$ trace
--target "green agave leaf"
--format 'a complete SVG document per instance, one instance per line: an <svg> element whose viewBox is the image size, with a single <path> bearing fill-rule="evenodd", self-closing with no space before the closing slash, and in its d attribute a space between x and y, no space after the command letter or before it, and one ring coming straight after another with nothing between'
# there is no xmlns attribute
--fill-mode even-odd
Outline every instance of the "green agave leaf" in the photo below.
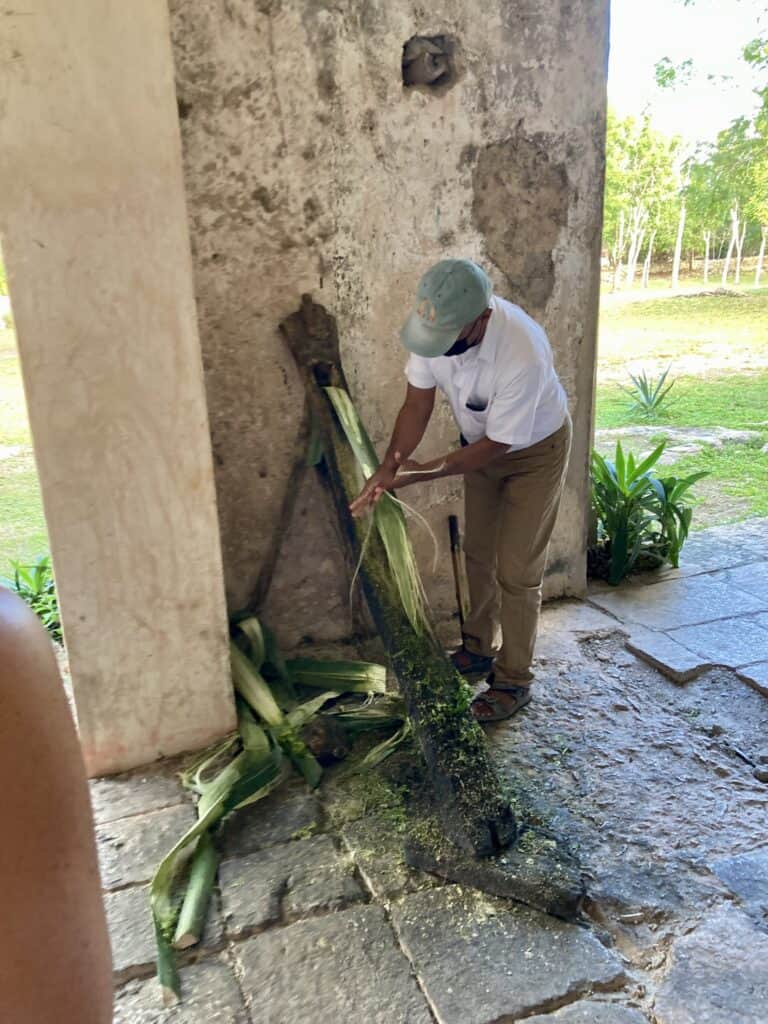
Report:
<svg viewBox="0 0 768 1024"><path fill-rule="evenodd" d="M236 645L231 641L230 646L230 653L233 682L236 690L253 710L270 726L278 726L283 720L283 715L275 700L269 687L254 665Z"/></svg>
<svg viewBox="0 0 768 1024"><path fill-rule="evenodd" d="M320 688L337 693L352 692L386 693L386 670L383 666L373 663L349 661L327 661L305 658L288 661L287 667L293 682L298 685Z"/></svg>

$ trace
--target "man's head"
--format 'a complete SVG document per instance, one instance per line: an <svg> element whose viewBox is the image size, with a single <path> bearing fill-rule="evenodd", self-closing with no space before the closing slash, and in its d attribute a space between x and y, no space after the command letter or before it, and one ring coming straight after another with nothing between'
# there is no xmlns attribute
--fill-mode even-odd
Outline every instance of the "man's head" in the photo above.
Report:
<svg viewBox="0 0 768 1024"><path fill-rule="evenodd" d="M462 259L447 259L439 262L429 269L419 282L415 308L401 330L400 336L403 346L409 351L428 358L446 355L463 335L487 310L492 296L492 284L486 273L473 261Z"/></svg>

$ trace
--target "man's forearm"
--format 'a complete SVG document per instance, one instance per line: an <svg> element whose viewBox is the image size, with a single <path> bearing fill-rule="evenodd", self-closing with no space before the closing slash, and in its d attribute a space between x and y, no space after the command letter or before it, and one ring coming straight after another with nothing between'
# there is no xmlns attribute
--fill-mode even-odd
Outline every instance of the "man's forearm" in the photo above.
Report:
<svg viewBox="0 0 768 1024"><path fill-rule="evenodd" d="M404 405L400 410L393 429L391 440L383 460L382 465L396 468L398 461L395 456L400 455L399 462L408 459L421 442L429 422L430 414Z"/></svg>
<svg viewBox="0 0 768 1024"><path fill-rule="evenodd" d="M506 451L508 446L486 438L450 453L445 456L410 469L405 465L398 474L395 485L398 489L415 483L474 472L483 468Z"/></svg>

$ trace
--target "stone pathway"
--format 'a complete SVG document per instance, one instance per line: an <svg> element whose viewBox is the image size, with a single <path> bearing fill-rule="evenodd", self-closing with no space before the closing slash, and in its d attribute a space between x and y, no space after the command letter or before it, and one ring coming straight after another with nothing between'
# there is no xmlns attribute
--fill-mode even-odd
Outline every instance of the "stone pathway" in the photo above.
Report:
<svg viewBox="0 0 768 1024"><path fill-rule="evenodd" d="M404 865L402 815L396 791L377 778L351 784L332 778L314 794L298 783L241 813L224 835L219 887L202 948L182 955L183 1004L167 1012L158 1005L146 887L155 865L193 813L169 766L91 784L114 955L117 1024L296 1024L329 1018L336 1024L500 1024L763 1024L768 996L768 787L757 780L743 757L757 761L768 752L768 701L748 671L717 667L681 643L678 632L705 626L696 637L719 636L719 656L747 622L768 636L761 541L767 524L754 523L693 538L684 570L653 583L638 581L617 590L596 589L589 602L562 602L546 608L537 653L536 697L519 717L488 730L493 756L513 785L521 777L539 796L551 823L580 860L587 892L581 924L567 923L523 905L418 873ZM702 662L685 685L669 681L683 664L627 649L639 649L650 639Z"/></svg>
<svg viewBox="0 0 768 1024"><path fill-rule="evenodd" d="M768 696L768 519L755 519L732 525L716 527L691 536L684 550L681 569L635 577L617 589L600 584L592 586L589 601L615 618L630 634L630 649L676 681L684 682L715 666L734 669L739 677Z"/></svg>
<svg viewBox="0 0 768 1024"><path fill-rule="evenodd" d="M602 454L613 459L617 442L621 442L623 450L636 452L639 460L652 452L662 438L666 439L666 447L658 461L658 465L670 465L684 457L700 453L706 448L720 449L727 444L751 444L761 441L763 434L760 430L740 430L722 427L699 428L695 427L673 427L660 423L650 425L636 425L618 428L606 428L595 430L595 447Z"/></svg>

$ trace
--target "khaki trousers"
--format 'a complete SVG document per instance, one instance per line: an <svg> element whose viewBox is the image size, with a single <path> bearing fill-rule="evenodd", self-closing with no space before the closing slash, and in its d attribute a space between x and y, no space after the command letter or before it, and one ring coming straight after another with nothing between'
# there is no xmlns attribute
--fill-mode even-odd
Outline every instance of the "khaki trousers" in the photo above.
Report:
<svg viewBox="0 0 768 1024"><path fill-rule="evenodd" d="M542 584L548 547L559 506L570 449L572 426L570 416L558 431L530 447L501 456L481 470L465 475L465 554L470 597L470 613L464 628L464 644L473 653L490 656L498 649L495 666L495 680L525 685L532 680L531 666L540 612Z"/></svg>

